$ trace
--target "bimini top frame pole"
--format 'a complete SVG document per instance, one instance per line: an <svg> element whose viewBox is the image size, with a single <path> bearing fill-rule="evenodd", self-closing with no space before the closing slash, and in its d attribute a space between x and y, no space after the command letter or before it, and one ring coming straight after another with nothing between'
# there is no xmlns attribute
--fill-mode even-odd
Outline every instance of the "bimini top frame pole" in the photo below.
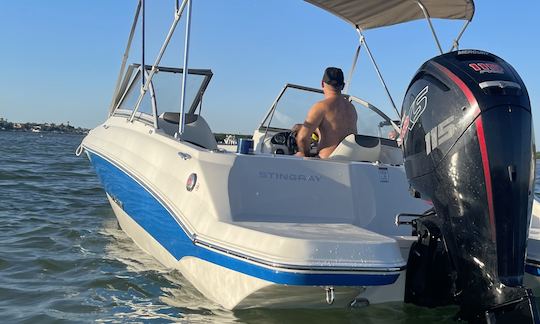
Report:
<svg viewBox="0 0 540 324"><path fill-rule="evenodd" d="M134 18L128 39L127 45L123 55L122 63L116 84L115 89L109 110L109 115L111 115L116 107L117 103L117 98L122 79L124 75L125 69L131 46L132 41L135 33L137 23L141 9L141 0L139 0L137 6L135 13Z"/></svg>
<svg viewBox="0 0 540 324"><path fill-rule="evenodd" d="M154 75L158 71L158 66L170 41L178 23L182 15L184 9L186 5L190 0L183 0L181 6L176 9L174 19L172 24L166 37L155 61L150 71L148 76L145 81L144 85L138 98L134 109L129 118L129 121L132 122L136 113L138 110L146 91L148 91L150 84ZM156 118L158 116L153 116Z"/></svg>
<svg viewBox="0 0 540 324"><path fill-rule="evenodd" d="M188 71L189 48L190 38L191 13L192 7L192 0L187 0L187 13L185 41L184 54L183 70L182 79L181 100L180 115L178 135L176 136L182 135L184 131L185 117L184 111L185 111L186 90L186 86Z"/></svg>
<svg viewBox="0 0 540 324"><path fill-rule="evenodd" d="M454 40L452 46L449 50L449 52L453 50L458 50L459 48L459 41L471 21L472 20L466 20L460 32L456 38Z"/></svg>
<svg viewBox="0 0 540 324"><path fill-rule="evenodd" d="M360 28L357 28L357 31L360 37L360 44L363 44L366 49L366 51L371 60L380 81L383 86L390 101L392 106L394 109L399 118L400 114L394 101L384 79L376 62L371 52L364 36Z"/></svg>
<svg viewBox="0 0 540 324"><path fill-rule="evenodd" d="M424 5L421 1L416 1L416 2L422 11L427 21L437 46L441 54L443 54L444 53L442 49L441 45L431 21L431 16L430 16L428 11ZM465 22L461 30L457 36L454 40L452 44L452 47L448 50L451 51L459 48L459 41L468 26L471 21L472 17L471 18L471 19L465 21Z"/></svg>
<svg viewBox="0 0 540 324"><path fill-rule="evenodd" d="M350 71L345 85L344 92L345 94L349 94L349 90L353 75L356 68L356 66L359 56L363 42L361 38L360 41L354 56ZM363 38L363 36L360 37Z"/></svg>
<svg viewBox="0 0 540 324"><path fill-rule="evenodd" d="M421 1L416 1L416 2L422 11L428 23L430 29L434 38L436 44L440 52L440 54L443 54L444 53L434 28L432 24L431 19L429 13L426 8L422 3Z"/></svg>
<svg viewBox="0 0 540 324"><path fill-rule="evenodd" d="M380 81L381 82L392 105L399 118L400 114L388 88L385 82L381 72L367 44L365 37L362 32L362 29L360 25L355 25L356 29L360 37L359 40L359 44L355 53L344 91L344 93L348 94L354 73L362 46L365 46L367 52L372 62ZM416 0L413 2L417 4L426 20L434 38L435 42L440 53L443 54L444 52L440 43L433 25L431 21L431 17L426 7L420 0ZM459 48L459 41L472 19L473 10L469 18L465 22L461 30L453 42L452 46L449 51ZM318 2L317 0L313 1L306 0L310 2ZM351 21L345 18L346 20Z"/></svg>

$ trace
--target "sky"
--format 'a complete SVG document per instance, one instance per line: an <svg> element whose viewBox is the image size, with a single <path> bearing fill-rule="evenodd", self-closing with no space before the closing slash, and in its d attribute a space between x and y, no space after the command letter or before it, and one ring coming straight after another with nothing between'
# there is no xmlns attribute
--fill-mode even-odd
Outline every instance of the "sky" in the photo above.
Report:
<svg viewBox="0 0 540 324"><path fill-rule="evenodd" d="M325 66L340 66L347 76L358 41L358 36L352 26L334 16L301 0L193 0L192 34L190 52L190 68L210 68L214 75L205 95L203 114L214 132L252 133L259 125L266 112L285 83L294 83L318 88ZM136 5L136 0L22 0L12 1L2 0L0 4L0 59L3 73L0 78L0 116L14 122L68 122L72 125L91 128L104 122L114 89ZM474 48L489 51L501 57L515 67L527 86L531 101L537 141L540 136L540 64L539 53L540 1L532 0L510 1L494 0L477 0L474 19L460 42L460 49ZM365 36L399 109L408 83L421 64L438 53L426 22L422 20L366 31ZM174 0L147 0L146 61L153 61L173 19ZM361 52L349 93L375 104L390 116L395 116L365 52ZM183 20L161 64L169 66L181 66L183 58ZM462 22L433 20L444 49L449 49L452 40L461 28ZM140 58L140 36L138 32L129 62L138 62Z"/></svg>

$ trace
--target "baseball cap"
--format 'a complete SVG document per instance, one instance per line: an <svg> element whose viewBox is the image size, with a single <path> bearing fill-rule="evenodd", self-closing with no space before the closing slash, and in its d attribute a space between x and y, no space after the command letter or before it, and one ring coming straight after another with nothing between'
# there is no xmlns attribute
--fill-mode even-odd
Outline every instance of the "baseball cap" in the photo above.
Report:
<svg viewBox="0 0 540 324"><path fill-rule="evenodd" d="M344 77L343 72L340 68L332 67L327 67L324 72L322 81L332 86L336 87L340 87L344 85Z"/></svg>

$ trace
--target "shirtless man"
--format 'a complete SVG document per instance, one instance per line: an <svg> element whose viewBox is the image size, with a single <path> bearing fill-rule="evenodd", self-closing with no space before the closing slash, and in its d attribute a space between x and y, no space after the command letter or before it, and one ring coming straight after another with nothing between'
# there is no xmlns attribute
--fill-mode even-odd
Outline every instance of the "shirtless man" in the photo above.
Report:
<svg viewBox="0 0 540 324"><path fill-rule="evenodd" d="M330 67L325 70L321 84L325 99L316 103L311 107L303 124L298 127L298 132L296 138L298 149L296 156L304 157L309 156L311 136L314 131L318 130L319 139L318 146L318 154L320 158L327 158L347 135L352 134L357 132L357 115L355 107L341 94L344 84L344 79L342 70L334 67Z"/></svg>

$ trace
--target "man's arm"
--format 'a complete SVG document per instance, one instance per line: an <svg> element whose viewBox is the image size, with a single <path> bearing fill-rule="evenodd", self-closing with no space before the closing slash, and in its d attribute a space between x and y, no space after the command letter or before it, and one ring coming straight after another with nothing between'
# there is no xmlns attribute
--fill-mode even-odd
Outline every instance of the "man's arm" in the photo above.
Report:
<svg viewBox="0 0 540 324"><path fill-rule="evenodd" d="M314 131L319 127L323 119L324 115L323 108L321 104L317 103L310 109L307 115L306 119L303 124L298 131L296 138L297 143L298 147L298 151L297 156L305 156L309 155L310 151L310 146L311 136Z"/></svg>

